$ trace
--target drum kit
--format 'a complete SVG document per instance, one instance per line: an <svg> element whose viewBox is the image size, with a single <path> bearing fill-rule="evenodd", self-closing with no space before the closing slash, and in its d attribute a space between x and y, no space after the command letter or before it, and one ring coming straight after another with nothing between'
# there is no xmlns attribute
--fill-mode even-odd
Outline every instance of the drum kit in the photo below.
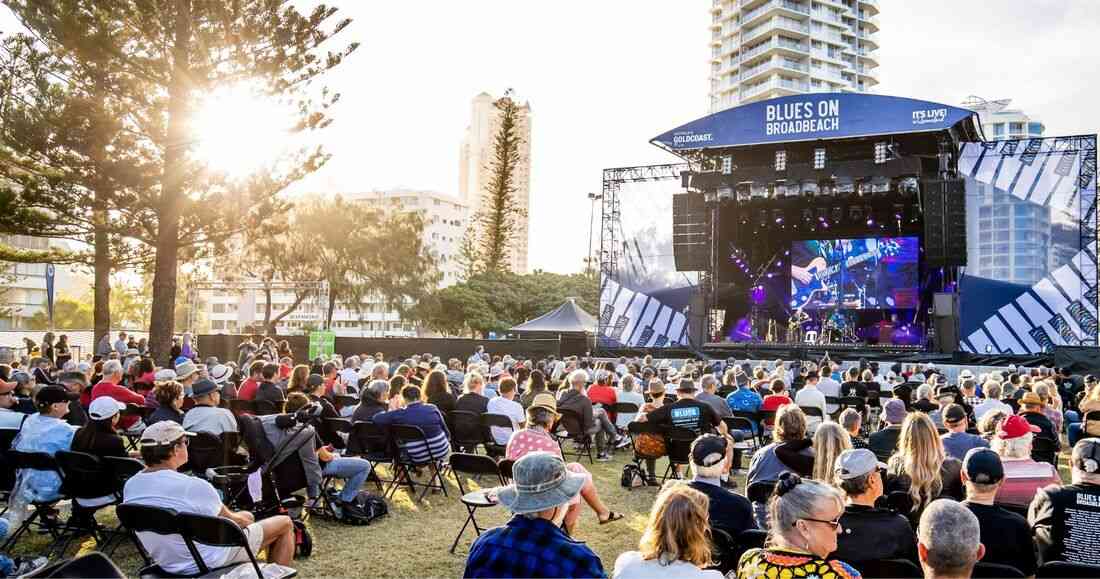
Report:
<svg viewBox="0 0 1100 579"><path fill-rule="evenodd" d="M834 310L831 315L827 315L822 322L816 322L808 314L798 309L791 317L788 323L788 343L807 343L817 345L846 344L859 342L855 325L840 311Z"/></svg>

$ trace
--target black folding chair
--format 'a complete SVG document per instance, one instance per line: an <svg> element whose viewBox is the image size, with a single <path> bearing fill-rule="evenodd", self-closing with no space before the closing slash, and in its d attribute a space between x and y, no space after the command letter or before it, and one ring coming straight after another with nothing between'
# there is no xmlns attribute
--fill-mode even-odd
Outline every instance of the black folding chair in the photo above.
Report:
<svg viewBox="0 0 1100 579"><path fill-rule="evenodd" d="M384 426L368 421L357 421L352 426L348 441L349 451L366 460L370 463L372 476L368 475L368 480L374 480L383 494L388 495L388 488L382 483L393 484L394 479L384 480L378 473L377 466L382 465L389 465L393 473L396 459L396 451L388 429Z"/></svg>
<svg viewBox="0 0 1100 579"><path fill-rule="evenodd" d="M978 561L973 570L971 576L974 579L1023 579L1027 576L1020 570L1010 565L988 562Z"/></svg>
<svg viewBox="0 0 1100 579"><path fill-rule="evenodd" d="M710 531L711 535L711 549L713 565L706 569L716 570L724 575L735 568L738 562L737 547L735 540L730 534L719 528L711 527Z"/></svg>
<svg viewBox="0 0 1100 579"><path fill-rule="evenodd" d="M882 559L857 562L852 564L862 573L863 577L889 579L923 579L923 573L921 568L911 561L906 559Z"/></svg>
<svg viewBox="0 0 1100 579"><path fill-rule="evenodd" d="M756 481L747 485L746 492L746 496L750 502L757 503L767 503L774 491L776 484L774 481Z"/></svg>
<svg viewBox="0 0 1100 579"><path fill-rule="evenodd" d="M506 448L506 443L502 445L498 443L492 432L492 426L509 430L509 438L515 430L514 425L508 416L497 414L486 413L481 416L481 422L483 430L486 434L486 437L484 445L489 456L503 456Z"/></svg>
<svg viewBox="0 0 1100 579"><path fill-rule="evenodd" d="M476 453L479 446L484 446L486 442L486 431L482 424L481 416L477 412L460 410L454 410L449 413L451 422L453 426L451 443L457 452Z"/></svg>
<svg viewBox="0 0 1100 579"><path fill-rule="evenodd" d="M620 415L636 415L639 411L640 408L638 404L629 402L618 402L608 408L608 412L616 417L612 422L616 427L617 431L621 434L625 434L626 428L624 427L620 428L617 423Z"/></svg>
<svg viewBox="0 0 1100 579"><path fill-rule="evenodd" d="M1100 410L1095 410L1084 413L1081 419L1081 425L1083 433L1087 436L1095 436L1100 435Z"/></svg>
<svg viewBox="0 0 1100 579"><path fill-rule="evenodd" d="M81 556L65 559L52 563L21 577L28 579L63 578L70 579L125 579L126 575L105 554L98 552L91 552Z"/></svg>
<svg viewBox="0 0 1100 579"><path fill-rule="evenodd" d="M395 463L394 480L390 490L391 496L400 485L404 484L408 486L411 495L415 495L415 490L418 486L424 488L415 500L420 503L430 490L437 489L447 496L447 492L443 475L447 457L438 455L432 448L426 436L421 428L417 426L395 424L390 426L390 431L399 449ZM428 456L428 460L419 462L403 448L407 446L418 447L422 445ZM412 476L412 469L426 467L430 470L427 483L417 483Z"/></svg>
<svg viewBox="0 0 1100 579"><path fill-rule="evenodd" d="M1036 577L1039 579L1094 579L1100 576L1100 566L1091 565L1061 561L1049 561L1040 566L1037 570Z"/></svg>
<svg viewBox="0 0 1100 579"><path fill-rule="evenodd" d="M137 416L141 421L145 422L155 409L142 405L127 403L126 408L120 411L121 416ZM127 450L138 450L140 445L141 432L135 432L127 430L119 432L126 442L126 446Z"/></svg>
<svg viewBox="0 0 1100 579"><path fill-rule="evenodd" d="M229 408L234 415L247 414L256 414L251 400L242 399L238 399L229 400Z"/></svg>
<svg viewBox="0 0 1100 579"><path fill-rule="evenodd" d="M763 547L767 538L767 532L759 529L748 529L739 533L734 539L734 549L730 556L735 566L743 554L750 549L759 548Z"/></svg>
<svg viewBox="0 0 1100 579"><path fill-rule="evenodd" d="M0 548L0 552L10 553L13 547L21 536L33 527L38 530L48 532L56 544L63 537L62 526L46 519L47 512L52 510L58 502L70 498L60 491L58 497L47 501L31 501L32 512L23 521L16 531L10 535ZM26 452L14 450L8 450L7 455L11 462L13 468L17 471L25 469L55 472L63 480L63 475L57 462L53 456L42 452Z"/></svg>
<svg viewBox="0 0 1100 579"><path fill-rule="evenodd" d="M223 443L220 437L210 432L197 432L188 442L188 469L194 475L205 479L207 469L226 465L224 460Z"/></svg>
<svg viewBox="0 0 1100 579"><path fill-rule="evenodd" d="M837 416L847 408L852 408L858 411L861 415L865 415L865 412L867 404L863 398L856 396L847 396L839 398L839 408L836 414Z"/></svg>
<svg viewBox="0 0 1100 579"><path fill-rule="evenodd" d="M164 536L179 535L186 544L187 540L180 528L178 522L178 514L175 510L151 506L132 504L121 504L116 507L116 514L122 526L126 528L133 543L144 562L144 566L139 570L138 577L172 577L177 575L166 572L155 562L138 537L137 532L149 532ZM192 549L194 545L188 544L188 550Z"/></svg>
<svg viewBox="0 0 1100 579"><path fill-rule="evenodd" d="M733 418L737 418L743 420L752 427L748 429L755 439L757 448L765 445L764 434L764 430L759 413L748 411L732 410L731 414Z"/></svg>
<svg viewBox="0 0 1100 579"><path fill-rule="evenodd" d="M1054 440L1040 436L1035 436L1032 443L1031 456L1032 460L1039 462L1045 462L1057 467L1058 463L1057 457L1058 451L1058 442Z"/></svg>
<svg viewBox="0 0 1100 579"><path fill-rule="evenodd" d="M762 442L770 441L773 435L776 411L771 410L767 411L762 410L756 413L758 417L761 431Z"/></svg>
<svg viewBox="0 0 1100 579"><path fill-rule="evenodd" d="M54 457L62 474L62 493L73 499L75 511L77 499L90 500L110 496L111 501L95 506L80 506L87 512L89 527L76 527L69 524L65 525L64 539L58 552L61 556L65 554L72 540L85 533L90 534L96 541L99 548L106 551L115 538L124 534L123 528L119 527L112 530L102 527L95 518L95 513L107 507L120 503L122 487L118 485L109 465L98 457L87 453L67 451L58 451Z"/></svg>
<svg viewBox="0 0 1100 579"><path fill-rule="evenodd" d="M283 409L283 405L267 400L252 400L251 403L255 416L262 416L278 414L282 413Z"/></svg>
<svg viewBox="0 0 1100 579"><path fill-rule="evenodd" d="M472 523L477 536L481 535L482 529L478 524L475 517L475 512L480 508L488 508L498 505L497 499L489 494L490 489L468 490L463 481L463 475L474 477L489 476L495 477L494 483L498 483L502 486L506 484L497 464L492 458L482 455L462 453L453 453L450 457L449 463L458 485L461 496L460 500L468 512L468 516L450 548L450 553L454 554L458 543L468 526Z"/></svg>
<svg viewBox="0 0 1100 579"><path fill-rule="evenodd" d="M132 477L146 468L144 463L137 459L126 457L101 457L103 461L108 468L109 476L113 477L116 483L118 489L118 497L122 498L122 491L126 482Z"/></svg>
<svg viewBox="0 0 1100 579"><path fill-rule="evenodd" d="M593 444L593 436L581 430L582 421L581 417L575 410L567 408L559 408L560 418L554 433L562 452L563 456L575 456L578 460L586 455L590 463L594 465ZM572 451L567 450L566 443L572 442Z"/></svg>
<svg viewBox="0 0 1100 579"><path fill-rule="evenodd" d="M505 484L510 484L513 480L513 469L515 461L508 459L502 459L497 464L500 475Z"/></svg>
<svg viewBox="0 0 1100 579"><path fill-rule="evenodd" d="M799 407L807 417L817 417L822 423L825 419L825 415L821 408L816 406L799 406Z"/></svg>
<svg viewBox="0 0 1100 579"><path fill-rule="evenodd" d="M329 417L324 419L324 423L331 428L333 431L346 434L351 432L352 422L350 418L336 417Z"/></svg>
<svg viewBox="0 0 1100 579"><path fill-rule="evenodd" d="M754 453L759 449L758 439L754 432L754 425L749 419L739 416L728 416L723 418L723 422L726 424L728 431L732 432L737 431L748 433L747 438L743 441L736 444L735 447L750 451ZM738 467L741 465L733 465Z"/></svg>
<svg viewBox="0 0 1100 579"><path fill-rule="evenodd" d="M690 463L690 449L693 442L698 436L695 432L684 428L673 427L665 432L665 437L669 463L662 477L662 482L670 479L670 474L679 479L682 472L675 469L676 466L687 467Z"/></svg>
<svg viewBox="0 0 1100 579"><path fill-rule="evenodd" d="M270 564L260 564L250 546L247 537L237 524L225 518L188 513L178 513L178 520L184 536L191 544L193 557L203 574L207 574L214 570L203 559L199 550L193 547L195 543L211 546L241 548L247 553L250 563L258 578L271 579L281 579L296 576L298 571L289 568L285 573L265 573L263 569L272 569ZM233 564L222 568L235 567L240 564Z"/></svg>
<svg viewBox="0 0 1100 579"><path fill-rule="evenodd" d="M7 510L7 504L9 500L9 496L16 479L16 470L5 453L10 449L15 438L19 434L19 429L0 429L0 498L5 504L3 510L0 510L0 515L3 515Z"/></svg>

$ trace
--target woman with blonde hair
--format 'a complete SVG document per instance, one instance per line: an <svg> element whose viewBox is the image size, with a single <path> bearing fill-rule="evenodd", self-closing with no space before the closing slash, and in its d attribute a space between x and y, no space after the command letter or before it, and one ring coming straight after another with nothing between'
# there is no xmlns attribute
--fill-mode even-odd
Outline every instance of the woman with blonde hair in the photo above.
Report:
<svg viewBox="0 0 1100 579"><path fill-rule="evenodd" d="M887 494L898 491L908 494L912 502L909 516L911 521L919 521L920 514L931 501L942 496L949 496L961 501L963 497L960 475L961 462L955 458L947 457L936 427L928 415L919 412L909 414L903 422L896 452L891 456L887 464L888 481L886 487Z"/></svg>
<svg viewBox="0 0 1100 579"><path fill-rule="evenodd" d="M639 542L639 550L625 552L616 559L612 579L645 579L672 578L721 579L723 575L719 571L702 569L712 564L709 536L708 496L686 485L673 485L659 494L651 510L645 529Z"/></svg>
<svg viewBox="0 0 1100 579"><path fill-rule="evenodd" d="M830 484L834 477L834 464L837 457L844 451L852 448L850 436L839 423L831 422L821 423L813 437L814 463L812 474L813 479Z"/></svg>
<svg viewBox="0 0 1100 579"><path fill-rule="evenodd" d="M307 395L312 390L307 383L310 371L308 366L303 364L299 364L292 369L287 386L287 392L300 392Z"/></svg>

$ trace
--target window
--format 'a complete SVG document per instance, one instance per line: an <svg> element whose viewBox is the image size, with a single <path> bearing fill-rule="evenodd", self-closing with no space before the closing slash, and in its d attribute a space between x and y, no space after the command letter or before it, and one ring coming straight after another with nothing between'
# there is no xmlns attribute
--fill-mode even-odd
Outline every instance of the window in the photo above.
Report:
<svg viewBox="0 0 1100 579"><path fill-rule="evenodd" d="M211 320L211 329L217 331L225 329L225 320Z"/></svg>
<svg viewBox="0 0 1100 579"><path fill-rule="evenodd" d="M992 125L993 131L994 136L1004 136L1005 132L1005 127L1003 123L996 123Z"/></svg>
<svg viewBox="0 0 1100 579"><path fill-rule="evenodd" d="M1024 129L1024 123L1020 122L1011 122L1009 128L1009 132L1013 134L1023 133Z"/></svg>
<svg viewBox="0 0 1100 579"><path fill-rule="evenodd" d="M1040 135L1044 133L1045 128L1042 123L1032 122L1028 124L1028 133L1034 135Z"/></svg>
<svg viewBox="0 0 1100 579"><path fill-rule="evenodd" d="M225 304L219 303L213 303L211 308L212 313L225 313L226 309Z"/></svg>

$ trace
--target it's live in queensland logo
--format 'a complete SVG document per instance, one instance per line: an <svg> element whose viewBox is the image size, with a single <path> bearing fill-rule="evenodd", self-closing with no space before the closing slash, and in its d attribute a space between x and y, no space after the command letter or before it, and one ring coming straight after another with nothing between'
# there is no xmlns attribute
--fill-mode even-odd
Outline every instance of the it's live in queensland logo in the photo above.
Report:
<svg viewBox="0 0 1100 579"><path fill-rule="evenodd" d="M935 109L916 110L912 112L912 124L915 125L942 123L946 120L948 112L948 108L937 108Z"/></svg>
<svg viewBox="0 0 1100 579"><path fill-rule="evenodd" d="M686 131L684 132L679 132L673 135L673 142L674 146L678 146L692 144L709 142L714 141L713 134L709 132L698 134Z"/></svg>

